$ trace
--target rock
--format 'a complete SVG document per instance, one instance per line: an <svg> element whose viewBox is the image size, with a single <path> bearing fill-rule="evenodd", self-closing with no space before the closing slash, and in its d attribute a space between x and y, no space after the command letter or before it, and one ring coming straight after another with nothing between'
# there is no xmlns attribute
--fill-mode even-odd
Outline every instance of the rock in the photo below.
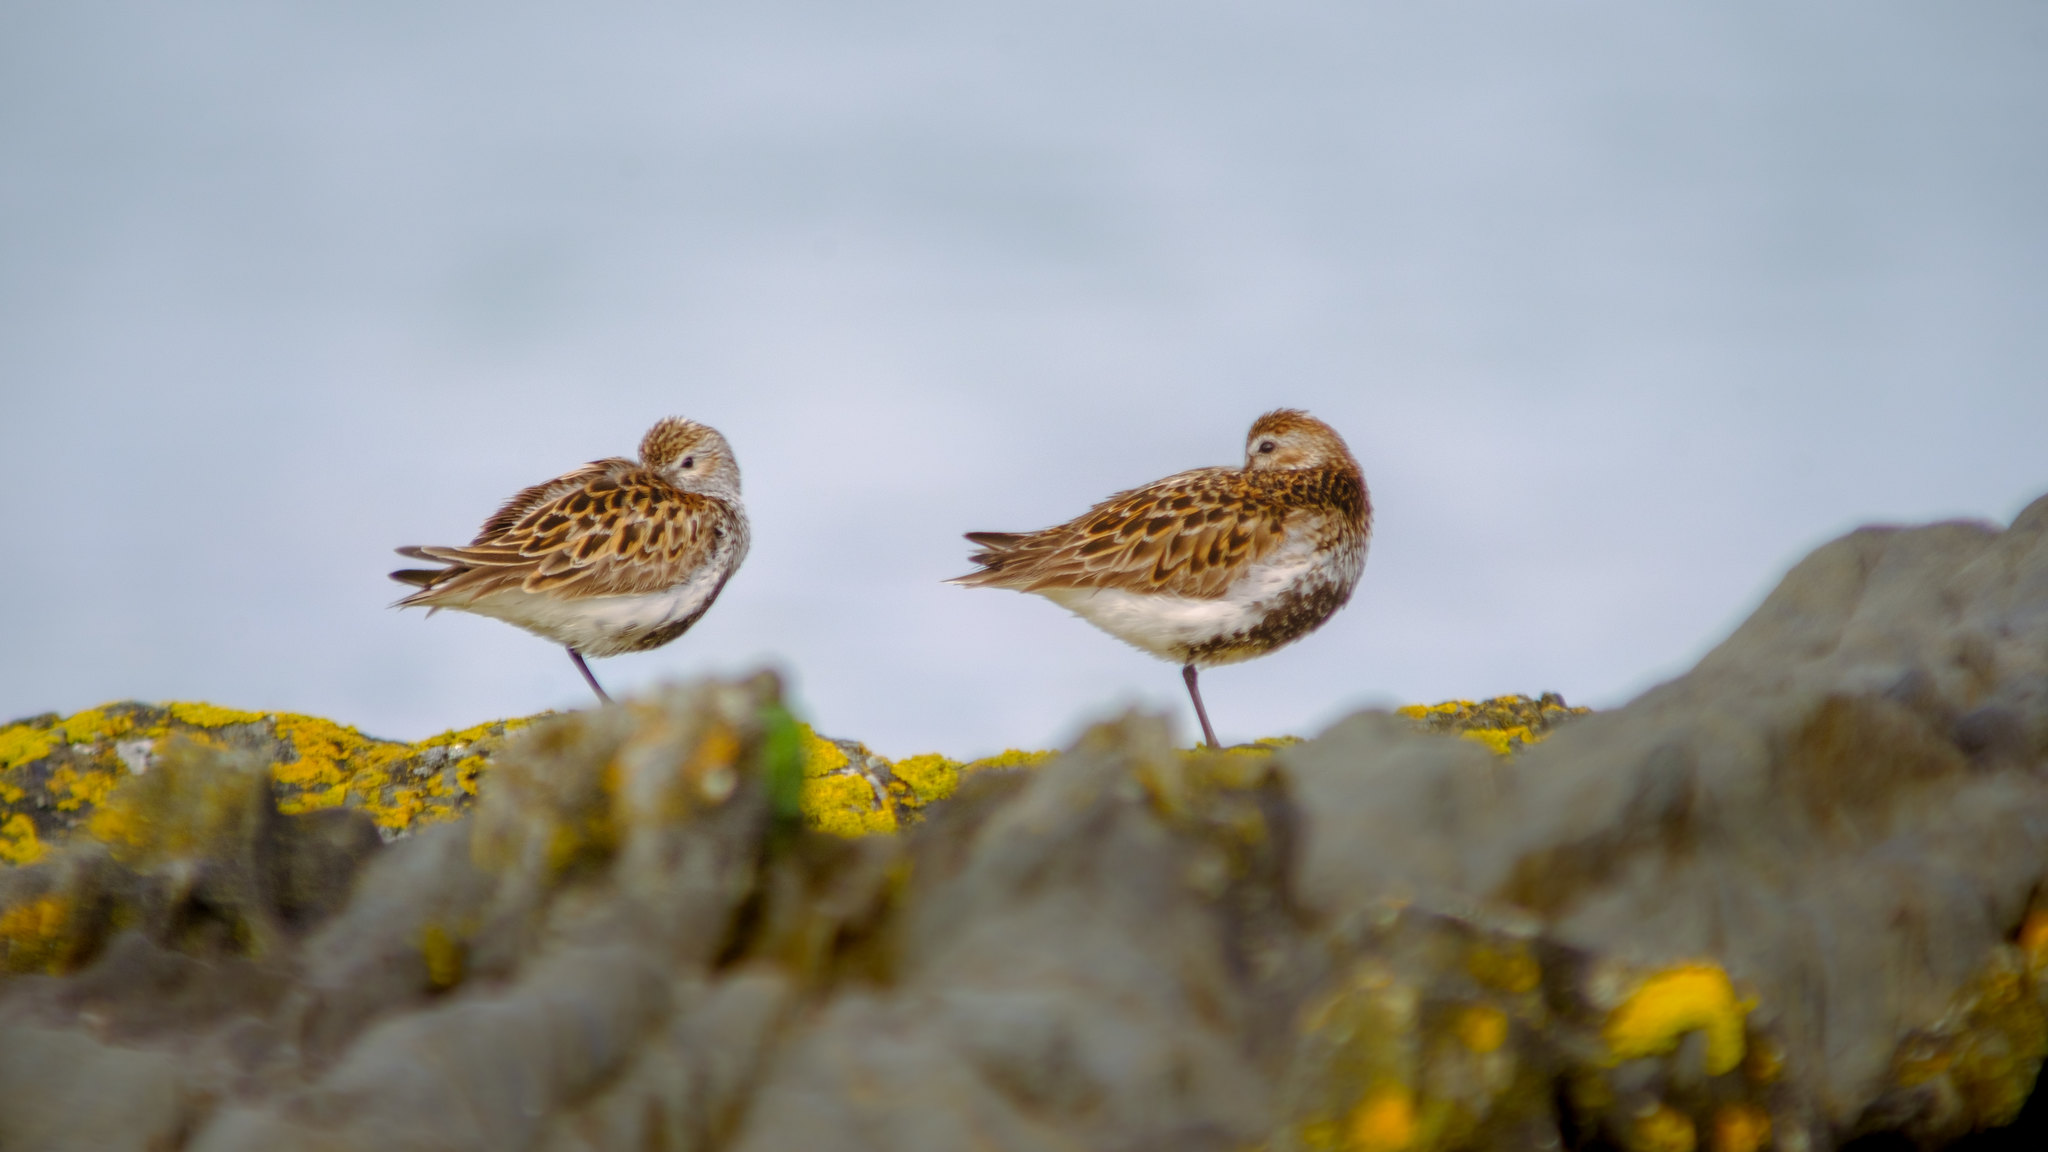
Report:
<svg viewBox="0 0 2048 1152"><path fill-rule="evenodd" d="M504 720L446 732L413 745L377 739L329 720L289 713L252 713L187 701L157 706L123 701L66 717L42 715L0 727L0 864L33 863L49 846L85 829L101 801L124 779L146 775L172 740L244 754L253 762L269 765L279 811L288 814L345 806L363 811L387 839L460 815L473 803L478 778L509 735L538 718Z"/></svg>
<svg viewBox="0 0 2048 1152"><path fill-rule="evenodd" d="M251 764L267 765L280 812L295 814L342 808L363 812L384 840L400 838L467 813L507 736L549 715L495 721L446 732L415 744L376 739L328 720L290 713L250 713L192 701L154 705L130 701L106 705L70 716L42 715L0 726L0 865L30 863L77 834L105 839L91 827L101 801L126 778L145 776L177 740L243 753ZM856 741L819 735L806 725L797 725L802 764L801 807L807 826L846 837L891 832L919 821L926 807L953 794L963 779L979 772L1032 767L1053 757L1052 750L1013 750L965 763L933 752L890 761ZM1549 693L1539 700L1516 696L1401 709L1421 730L1459 732L1506 755L1540 739L1559 723L1586 712ZM1979 717L1982 743L2008 739L1999 711ZM1249 753L1268 752L1298 739L1286 736L1237 749Z"/></svg>
<svg viewBox="0 0 2048 1152"><path fill-rule="evenodd" d="M149 1152L169 1145L159 1141L186 1130L197 1109L197 1097L185 1064L171 1053L103 1043L79 1031L20 1027L0 1034L0 1085L7 1085L7 1107L0 1111L0 1147L12 1149L92 1148L106 1152Z"/></svg>
<svg viewBox="0 0 2048 1152"><path fill-rule="evenodd" d="M811 733L786 712L772 678L684 686L618 707L536 721L498 750L474 800L395 827L346 797L390 786L362 761L315 802L283 780L274 720L182 744L138 721L79 754L48 717L0 739L42 797L79 795L56 776L67 754L130 767L37 838L41 857L0 880L0 1147L258 1149L1224 1148L1413 1150L1617 1147L1645 1152L1823 1150L1880 1131L1932 1146L2016 1116L2048 1048L2048 633L2048 499L2001 532L1977 524L1862 531L1820 549L1694 671L1613 712L1575 718L1556 701L1497 701L1353 717L1313 740L1189 754L1142 715L1094 728L1066 753L964 765L935 756L894 761Z"/></svg>
<svg viewBox="0 0 2048 1152"><path fill-rule="evenodd" d="M1630 1147L1656 1143L1600 1101L1630 1101L1646 1116L1674 1108L1698 1134L1716 1131L1715 1100L1738 1099L1771 1115L1778 1138L1823 1147L1860 1130L1899 1130L1929 1144L2014 1118L2048 1049L2042 970L2048 959L2048 913L2029 904L2048 867L2048 707L2048 500L2036 502L2004 533L1975 523L1857 531L1798 564L1754 615L1691 672L1617 711L1584 719L1508 764L1417 742L1383 720L1358 718L1282 757L1310 814L1303 889L1326 916L1367 917L1387 892L1533 929L1580 964L1595 956L1603 970L1573 993L1594 1008L1610 1002L1609 1049L1628 989L1656 988L1662 973L1722 971L1740 987L1741 1034L1682 1089L1684 1044L1624 1046L1656 1058L1582 1070L1573 1083L1601 1134ZM1668 984L1671 1019L1708 1022L1736 1036L1726 995Z"/></svg>

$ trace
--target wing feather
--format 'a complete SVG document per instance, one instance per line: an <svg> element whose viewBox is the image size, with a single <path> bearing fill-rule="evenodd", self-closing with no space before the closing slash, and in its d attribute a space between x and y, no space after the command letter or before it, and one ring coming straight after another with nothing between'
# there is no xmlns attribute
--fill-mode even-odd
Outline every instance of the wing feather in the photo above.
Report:
<svg viewBox="0 0 2048 1152"><path fill-rule="evenodd" d="M595 477L637 467L634 461L616 457L593 461L575 470L553 479L524 489L508 500L483 524L472 544L482 544L506 532L535 509L552 503L563 494L582 487Z"/></svg>
<svg viewBox="0 0 2048 1152"><path fill-rule="evenodd" d="M723 500L679 489L657 474L625 460L607 460L521 492L494 514L472 544L461 547L424 547L402 550L405 554L451 564L439 578L399 603L458 605L508 588L568 598L655 593L675 587L728 549L747 547L745 523Z"/></svg>
<svg viewBox="0 0 2048 1152"><path fill-rule="evenodd" d="M1221 597L1244 568L1272 553L1284 540L1289 508L1262 475L1224 467L1190 471L1110 497L1072 521L1033 533L971 533L968 539L982 546L971 558L983 567L955 582L1030 591L1053 587L1111 588L1203 598Z"/></svg>

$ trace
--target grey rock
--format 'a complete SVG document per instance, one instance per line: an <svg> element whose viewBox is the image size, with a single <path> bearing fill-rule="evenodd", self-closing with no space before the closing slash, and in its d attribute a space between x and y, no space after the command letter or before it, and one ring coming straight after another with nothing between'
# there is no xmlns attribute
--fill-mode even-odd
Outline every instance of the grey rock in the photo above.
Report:
<svg viewBox="0 0 2048 1152"><path fill-rule="evenodd" d="M1362 714L1280 752L1183 753L1145 716L1102 725L1040 769L975 774L903 834L847 841L805 830L788 791L802 746L772 680L691 685L626 705L546 721L508 742L468 817L385 845L351 813L283 818L261 767L198 749L166 754L127 784L123 810L152 814L130 842L78 842L0 876L0 1148L391 1149L1219 1149L1830 1148L1861 1132L1896 1131L1928 1147L2014 1116L2048 1050L2048 638L2048 499L2003 531L1972 523L1858 531L1815 552L1699 667L1615 712L1576 719L1510 757L1389 715Z"/></svg>

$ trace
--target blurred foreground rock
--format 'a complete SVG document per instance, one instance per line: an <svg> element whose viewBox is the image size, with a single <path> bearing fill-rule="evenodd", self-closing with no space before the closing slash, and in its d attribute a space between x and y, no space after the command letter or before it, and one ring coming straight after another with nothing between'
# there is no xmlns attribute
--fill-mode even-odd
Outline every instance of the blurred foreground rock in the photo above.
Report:
<svg viewBox="0 0 2048 1152"><path fill-rule="evenodd" d="M539 721L497 751L473 809L388 842L369 806L295 804L261 740L163 740L145 770L90 798L88 827L1 874L0 1149L1340 1149L1621 1147L1651 1152L1822 1150L1874 1131L1933 1146L2017 1115L2048 1042L2048 500L2001 532L1975 524L1858 532L1816 551L1698 668L1621 709L1561 725L1538 702L1518 718L1526 733L1476 741L1418 731L1429 716L1358 715L1308 743L1190 756L1143 716L1096 728L1059 757L965 766L936 758L883 762L856 744L818 740L783 709L773 679L693 686L627 705ZM56 740L29 759L46 794Z"/></svg>

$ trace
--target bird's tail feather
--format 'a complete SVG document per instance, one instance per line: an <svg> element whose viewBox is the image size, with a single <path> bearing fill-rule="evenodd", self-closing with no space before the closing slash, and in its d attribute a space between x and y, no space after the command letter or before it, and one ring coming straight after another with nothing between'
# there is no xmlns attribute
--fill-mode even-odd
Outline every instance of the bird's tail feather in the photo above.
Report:
<svg viewBox="0 0 2048 1152"><path fill-rule="evenodd" d="M1029 534L1002 532L967 532L964 538L981 547L969 556L969 561L981 566L977 571L950 579L947 583L968 587L999 585L1004 583L1002 572L1011 549L1026 539Z"/></svg>

